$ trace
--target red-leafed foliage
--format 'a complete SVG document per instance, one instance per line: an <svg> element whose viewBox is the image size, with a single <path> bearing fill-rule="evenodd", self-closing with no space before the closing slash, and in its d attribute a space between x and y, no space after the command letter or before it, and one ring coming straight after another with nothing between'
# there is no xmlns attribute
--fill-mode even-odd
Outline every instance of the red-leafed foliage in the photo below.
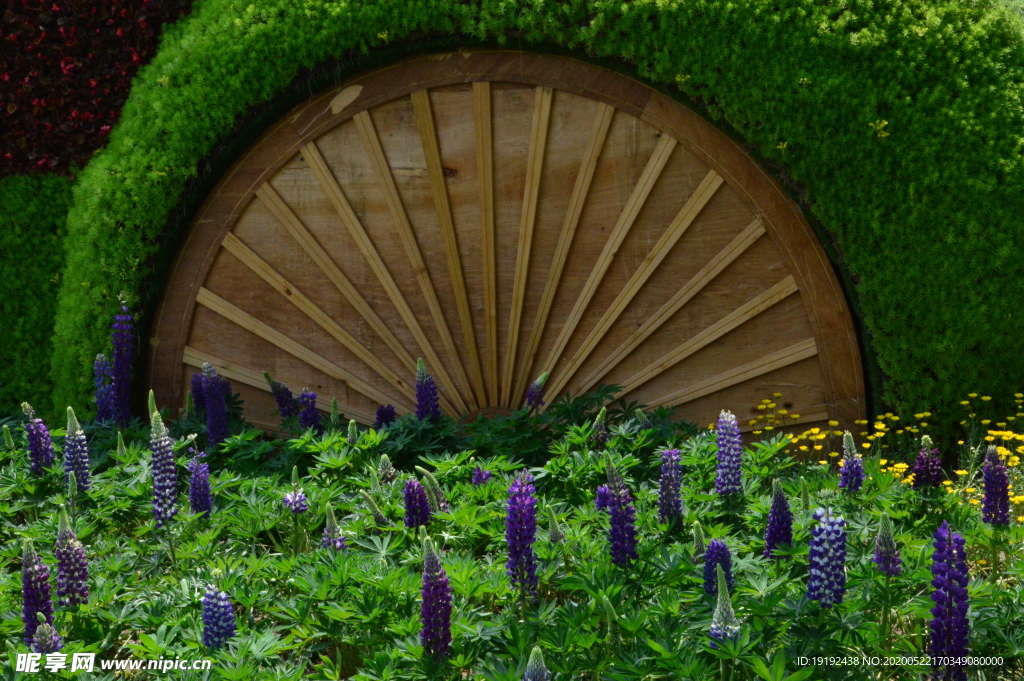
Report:
<svg viewBox="0 0 1024 681"><path fill-rule="evenodd" d="M161 25L185 15L192 0L6 0L0 19L0 176L36 171L63 172L71 165L83 166L94 151L105 143L106 135L117 120L135 72L154 53Z"/></svg>

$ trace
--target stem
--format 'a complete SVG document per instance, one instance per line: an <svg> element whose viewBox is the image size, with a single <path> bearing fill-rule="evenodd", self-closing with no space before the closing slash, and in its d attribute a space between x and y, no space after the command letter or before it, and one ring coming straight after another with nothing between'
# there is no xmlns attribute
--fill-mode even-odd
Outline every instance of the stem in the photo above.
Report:
<svg viewBox="0 0 1024 681"><path fill-rule="evenodd" d="M889 638L890 634L890 590L891 576L887 574L885 581L885 595L883 601L883 610L881 616L881 623L880 628L882 636L881 638L883 647L883 652L888 652L890 648Z"/></svg>
<svg viewBox="0 0 1024 681"><path fill-rule="evenodd" d="M169 525L165 529L165 536L168 547L168 551L171 561L172 565L176 565L176 556L175 551L173 534Z"/></svg>

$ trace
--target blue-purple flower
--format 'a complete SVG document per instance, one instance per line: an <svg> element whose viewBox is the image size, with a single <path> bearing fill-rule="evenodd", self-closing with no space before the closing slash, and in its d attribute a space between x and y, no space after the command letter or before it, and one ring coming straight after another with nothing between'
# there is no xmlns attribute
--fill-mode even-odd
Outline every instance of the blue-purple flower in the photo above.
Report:
<svg viewBox="0 0 1024 681"><path fill-rule="evenodd" d="M330 548L336 551L341 551L347 549L345 537L337 523L335 515L332 507L328 505L326 523L321 541L321 548Z"/></svg>
<svg viewBox="0 0 1024 681"><path fill-rule="evenodd" d="M922 439L922 447L919 452L912 470L913 478L912 486L915 490L919 490L938 487L944 478L939 450L930 448L930 440Z"/></svg>
<svg viewBox="0 0 1024 681"><path fill-rule="evenodd" d="M933 576L932 585L934 589L932 599L935 605L931 610L933 618L930 624L931 634L930 654L935 678L950 679L954 681L966 681L966 674L969 632L968 611L969 605L967 588L969 579L965 550L965 541L962 535L951 531L948 523L945 519L935 534L932 572Z"/></svg>
<svg viewBox="0 0 1024 681"><path fill-rule="evenodd" d="M69 489L70 473L74 473L78 492L86 492L90 487L90 475L89 452L86 437L77 420L71 406L66 410L68 419L64 445L64 457L65 489Z"/></svg>
<svg viewBox="0 0 1024 681"><path fill-rule="evenodd" d="M177 474L173 448L173 443L158 411L154 411L151 415L150 450L151 454L151 468L153 476L153 509L155 525L158 529L171 520L177 512L176 504L177 498Z"/></svg>
<svg viewBox="0 0 1024 681"><path fill-rule="evenodd" d="M737 494L741 492L741 470L742 442L737 419L730 411L722 410L717 425L718 464L716 482L716 490L719 495Z"/></svg>
<svg viewBox="0 0 1024 681"><path fill-rule="evenodd" d="M283 496L283 503L290 512L295 515L301 514L308 511L308 499L302 489L294 489Z"/></svg>
<svg viewBox="0 0 1024 681"><path fill-rule="evenodd" d="M41 475L44 469L52 466L54 462L54 450L50 433L48 429L41 419L35 417L35 413L32 407L27 403L22 403L22 410L29 419L24 428L27 434L30 463L30 472L34 475Z"/></svg>
<svg viewBox="0 0 1024 681"><path fill-rule="evenodd" d="M393 405L387 404L389 405L379 405L376 411L374 426L373 426L376 431L386 427L395 421L396 417L396 412Z"/></svg>
<svg viewBox="0 0 1024 681"><path fill-rule="evenodd" d="M411 477L406 483L404 491L404 496L406 512L405 517L405 526L411 528L428 525L431 517L429 504L425 490L422 484Z"/></svg>
<svg viewBox="0 0 1024 681"><path fill-rule="evenodd" d="M608 511L611 498L611 493L608 485L600 485L597 489L595 499L595 508L600 511L601 510Z"/></svg>
<svg viewBox="0 0 1024 681"><path fill-rule="evenodd" d="M96 421L104 422L114 420L115 410L115 397L112 382L112 368L109 360L105 354L101 353L96 356L94 363L94 376L95 398L97 409Z"/></svg>
<svg viewBox="0 0 1024 681"><path fill-rule="evenodd" d="M322 426L320 420L320 413L316 405L317 394L305 387L297 400L301 410L299 413L299 421L300 427L304 430L312 429L314 433L319 434L322 432Z"/></svg>
<svg viewBox="0 0 1024 681"><path fill-rule="evenodd" d="M206 592L202 601L203 643L210 652L217 651L235 635L236 631L235 615L231 601L227 593L223 591L217 591L215 587L211 585Z"/></svg>
<svg viewBox="0 0 1024 681"><path fill-rule="evenodd" d="M474 468L472 479L472 484L475 486L479 486L485 483L491 479L492 475L491 471L482 469L478 466Z"/></svg>
<svg viewBox="0 0 1024 681"><path fill-rule="evenodd" d="M901 556L895 540L893 525L889 516L883 512L880 519L879 530L875 540L873 561L879 571L892 577L898 576L901 572Z"/></svg>
<svg viewBox="0 0 1024 681"><path fill-rule="evenodd" d="M88 561L84 547L73 531L66 510L61 506L58 518L58 529L55 547L58 573L57 580L57 594L59 606L74 607L87 603L89 594L88 581Z"/></svg>
<svg viewBox="0 0 1024 681"><path fill-rule="evenodd" d="M659 495L658 499L659 519L662 523L667 523L681 516L681 476L680 453L678 449L667 449L662 452L661 474L659 481Z"/></svg>
<svg viewBox="0 0 1024 681"><path fill-rule="evenodd" d="M420 639L426 655L436 660L448 656L452 639L451 632L452 592L447 574L443 567L439 556L429 538L424 538L424 561L422 583L421 619L422 625Z"/></svg>
<svg viewBox="0 0 1024 681"><path fill-rule="evenodd" d="M704 588L706 593L713 597L717 597L718 591L717 566L721 565L729 591L734 590L734 577L732 573L732 567L731 554L724 540L720 539L712 539L708 544L704 556Z"/></svg>
<svg viewBox="0 0 1024 681"><path fill-rule="evenodd" d="M31 541L26 540L23 545L22 568L23 603L22 619L24 626L23 642L28 646L32 646L36 631L40 624L38 615L42 613L45 623L52 625L53 621L53 606L50 593L49 570L35 551Z"/></svg>
<svg viewBox="0 0 1024 681"><path fill-rule="evenodd" d="M209 476L209 465L199 459L207 457L206 452L195 455L188 465L188 470L190 474L190 486L189 495L191 512L208 517L212 511L212 494Z"/></svg>
<svg viewBox="0 0 1024 681"><path fill-rule="evenodd" d="M272 378L269 372L264 372L264 376L270 386L272 394L278 407L278 413L283 418L299 415L299 405L290 389L282 383Z"/></svg>
<svg viewBox="0 0 1024 681"><path fill-rule="evenodd" d="M193 409L198 412L205 412L205 402L203 382L203 374L202 371L192 374L190 381L190 391L192 398Z"/></svg>
<svg viewBox="0 0 1024 681"><path fill-rule="evenodd" d="M202 380L207 431L207 439L209 447L214 448L228 438L229 432L226 399L230 390L230 384L217 374L212 364L207 362L202 365Z"/></svg>
<svg viewBox="0 0 1024 681"><path fill-rule="evenodd" d="M610 438L610 433L606 425L607 409L602 407L595 419L591 435L588 439L588 443L591 447L596 448L602 447L607 444Z"/></svg>
<svg viewBox="0 0 1024 681"><path fill-rule="evenodd" d="M113 360L111 385L113 394L114 412L114 417L117 424L123 427L128 425L131 420L130 403L131 378L135 352L135 331L128 308L122 304L120 314L115 315L115 320L112 327Z"/></svg>
<svg viewBox="0 0 1024 681"><path fill-rule="evenodd" d="M723 565L719 562L715 567L716 593L717 601L710 628L711 648L718 648L718 642L733 641L738 638L740 630L740 623L736 617L731 603L730 588Z"/></svg>
<svg viewBox="0 0 1024 681"><path fill-rule="evenodd" d="M777 547L792 545L792 538L793 516L781 483L777 478L773 483L773 500L769 512L766 531L764 558L780 558L773 553Z"/></svg>
<svg viewBox="0 0 1024 681"><path fill-rule="evenodd" d="M846 580L845 567L847 539L845 529L845 520L841 517L833 517L830 511L818 507L814 514L818 524L811 530L810 563L807 597L811 600L818 600L825 609L842 603L845 592Z"/></svg>
<svg viewBox="0 0 1024 681"><path fill-rule="evenodd" d="M983 521L996 527L1008 525L1010 520L1009 511L1009 483L1007 469L999 455L997 449L994 445L989 445L983 469L984 500L982 509L983 513Z"/></svg>
<svg viewBox="0 0 1024 681"><path fill-rule="evenodd" d="M605 457L605 465L608 482L608 511L610 515L610 527L609 536L611 557L614 565L624 566L638 558L636 535L635 512L630 491L611 459L606 452Z"/></svg>
<svg viewBox="0 0 1024 681"><path fill-rule="evenodd" d="M513 588L518 588L524 593L532 593L537 589L536 560L533 550L536 534L536 508L537 500L534 495L533 477L527 472L522 472L514 481L509 490L506 521L506 539L508 550L507 569Z"/></svg>
<svg viewBox="0 0 1024 681"><path fill-rule="evenodd" d="M541 408L544 404L543 398L543 389L550 372L544 372L541 376L536 379L529 387L526 393L524 403L524 407L530 411Z"/></svg>
<svg viewBox="0 0 1024 681"><path fill-rule="evenodd" d="M416 417L420 420L437 420L440 416L439 399L437 387L432 376L426 370L425 365L422 359L418 359L415 380L416 402Z"/></svg>
<svg viewBox="0 0 1024 681"><path fill-rule="evenodd" d="M839 487L850 493L859 491L864 483L865 475L862 457L857 452L852 435L848 430L844 435L844 458L841 465Z"/></svg>
<svg viewBox="0 0 1024 681"><path fill-rule="evenodd" d="M53 625L44 621L40 623L33 638L32 649L35 653L48 654L58 652L63 646L60 636Z"/></svg>

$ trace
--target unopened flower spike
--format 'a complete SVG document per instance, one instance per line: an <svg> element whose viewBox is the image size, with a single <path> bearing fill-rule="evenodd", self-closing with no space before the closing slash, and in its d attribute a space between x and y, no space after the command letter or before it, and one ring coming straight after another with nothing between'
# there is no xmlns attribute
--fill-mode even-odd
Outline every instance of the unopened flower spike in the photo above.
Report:
<svg viewBox="0 0 1024 681"><path fill-rule="evenodd" d="M15 444L8 425L5 424L3 427L3 431L4 441L8 451L13 451L15 448Z"/></svg>
<svg viewBox="0 0 1024 681"><path fill-rule="evenodd" d="M127 450L124 442L122 432L118 430L117 439L116 452L119 459L123 460L127 454Z"/></svg>
<svg viewBox="0 0 1024 681"><path fill-rule="evenodd" d="M385 454L382 453L378 464L377 473L381 483L388 484L394 481L397 477L397 472L391 462L389 457Z"/></svg>
<svg viewBox="0 0 1024 681"><path fill-rule="evenodd" d="M543 653L539 646L535 646L531 652L522 681L550 681L550 674L545 665Z"/></svg>
<svg viewBox="0 0 1024 681"><path fill-rule="evenodd" d="M544 405L543 397L543 388L549 376L549 372L544 372L541 376L536 379L530 386L526 393L524 405L528 410L538 409Z"/></svg>
<svg viewBox="0 0 1024 681"><path fill-rule="evenodd" d="M901 573L901 557L895 540L893 526L889 515L883 512L880 519L879 530L875 541L873 561L880 571L892 577L897 576Z"/></svg>
<svg viewBox="0 0 1024 681"><path fill-rule="evenodd" d="M350 420L348 424L346 440L350 445L355 445L359 441L360 437L357 425L355 420Z"/></svg>
<svg viewBox="0 0 1024 681"><path fill-rule="evenodd" d="M565 541L565 535L558 521L557 516L553 507L549 505L547 507L547 511L549 519L549 540L553 543L559 544Z"/></svg>
<svg viewBox="0 0 1024 681"><path fill-rule="evenodd" d="M374 523L379 527L386 527L391 525L390 520L385 516L369 493L364 490L360 490L360 494L366 502L370 510L374 520Z"/></svg>
<svg viewBox="0 0 1024 681"><path fill-rule="evenodd" d="M695 520L693 524L693 545L694 559L697 560L701 559L704 555L706 550L706 537L702 526L699 521Z"/></svg>
<svg viewBox="0 0 1024 681"><path fill-rule="evenodd" d="M417 465L415 469L419 472L423 479L423 484L426 491L432 513L445 512L450 508L442 489L434 476L429 471Z"/></svg>
<svg viewBox="0 0 1024 681"><path fill-rule="evenodd" d="M321 548L330 548L336 551L342 551L347 549L345 537L342 533L337 523L333 508L328 504L326 524L321 541Z"/></svg>
<svg viewBox="0 0 1024 681"><path fill-rule="evenodd" d="M710 629L711 646L717 649L717 642L733 641L738 637L740 630L740 624L735 615L732 605L726 575L723 567L720 563L716 568L717 590L717 601Z"/></svg>

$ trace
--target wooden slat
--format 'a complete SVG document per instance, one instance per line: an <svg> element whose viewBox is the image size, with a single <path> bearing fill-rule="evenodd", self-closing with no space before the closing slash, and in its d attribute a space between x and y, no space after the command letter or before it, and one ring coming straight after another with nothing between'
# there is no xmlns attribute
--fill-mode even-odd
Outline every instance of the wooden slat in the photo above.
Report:
<svg viewBox="0 0 1024 681"><path fill-rule="evenodd" d="M579 221L596 167L610 127L615 110L612 106L600 102L582 160L544 287L538 310L527 346L523 365L516 383L512 404L519 405L524 398L526 388L531 379L530 373L539 347Z"/></svg>
<svg viewBox="0 0 1024 681"><path fill-rule="evenodd" d="M208 362L212 364L220 375L231 380L268 392L272 392L261 371L256 371L190 347L186 346L184 350L183 361L186 365L201 368L204 363ZM372 425L375 421L375 416L346 406L345 415L365 425ZM322 395L317 395L316 402L318 409L330 413L332 407L330 398ZM280 425L268 424L273 426L270 430L276 430ZM265 425L254 421L249 421L255 425Z"/></svg>
<svg viewBox="0 0 1024 681"><path fill-rule="evenodd" d="M648 406L652 408L660 406L677 406L738 384L750 379L814 356L818 353L815 341L811 338L772 354L669 394L652 401Z"/></svg>
<svg viewBox="0 0 1024 681"><path fill-rule="evenodd" d="M610 371L659 328L711 281L744 252L765 233L764 226L756 219L687 282L646 321L626 339L624 343L612 353L579 384L578 391L588 391Z"/></svg>
<svg viewBox="0 0 1024 681"><path fill-rule="evenodd" d="M504 368L501 386L501 404L511 408L511 401L517 348L528 275L537 205L550 119L550 114L553 91L547 87L538 87L536 93L530 144L527 164L513 287L509 325L507 329L507 339Z"/></svg>
<svg viewBox="0 0 1024 681"><path fill-rule="evenodd" d="M231 232L225 236L223 247L275 289L308 317L326 331L399 391L415 403L415 390L376 355L365 347L296 287L247 246Z"/></svg>
<svg viewBox="0 0 1024 681"><path fill-rule="evenodd" d="M457 380L469 390L469 381L443 314L441 307L400 196L391 171L370 115L366 110L353 117L366 152L372 161L377 179L391 213L414 275L425 299L433 321L444 348L453 364ZM470 409L475 409L476 405L471 392L465 396L458 392L454 383L450 388L456 391L455 397ZM443 366L439 363L433 370L443 372ZM461 398L469 397L468 402Z"/></svg>
<svg viewBox="0 0 1024 681"><path fill-rule="evenodd" d="M421 140L434 202L445 251L470 368L470 375L475 398L479 405L486 405L487 399L466 286L448 195L445 177L441 159L436 127L428 92L421 90L412 93L411 97Z"/></svg>
<svg viewBox="0 0 1024 681"><path fill-rule="evenodd" d="M228 320L260 337L331 377L344 383L369 398L381 404L391 403L391 398L343 368L326 359L289 337L218 296L202 286L195 301ZM395 405L396 410L405 409L400 405Z"/></svg>
<svg viewBox="0 0 1024 681"><path fill-rule="evenodd" d="M361 223L355 214L336 179L315 144L311 142L303 147L303 156L355 243L387 293L390 299L415 340L429 367L442 390L447 392L454 412L466 412L466 406L408 304Z"/></svg>
<svg viewBox="0 0 1024 681"><path fill-rule="evenodd" d="M578 324L611 263L677 144L675 139L667 135L662 135L617 221L577 300L545 362L545 369L553 373L564 349ZM549 381L545 401L550 404L558 395L558 391L569 376L555 375L553 381Z"/></svg>
<svg viewBox="0 0 1024 681"><path fill-rule="evenodd" d="M766 310L798 290L794 278L789 276L784 279L738 308L665 355L637 374L623 382L622 394L630 392L649 380Z"/></svg>
<svg viewBox="0 0 1024 681"><path fill-rule="evenodd" d="M493 141L490 82L473 82L473 92L477 161L479 206L481 225L482 254L483 258L482 267L486 348L486 368L488 399L487 406L496 406L499 401L497 309L497 298L494 205L493 156Z"/></svg>
<svg viewBox="0 0 1024 681"><path fill-rule="evenodd" d="M588 357L650 277L656 270L724 181L718 174L711 170L684 205L611 304L560 374L560 385L556 386L556 393L566 384Z"/></svg>

